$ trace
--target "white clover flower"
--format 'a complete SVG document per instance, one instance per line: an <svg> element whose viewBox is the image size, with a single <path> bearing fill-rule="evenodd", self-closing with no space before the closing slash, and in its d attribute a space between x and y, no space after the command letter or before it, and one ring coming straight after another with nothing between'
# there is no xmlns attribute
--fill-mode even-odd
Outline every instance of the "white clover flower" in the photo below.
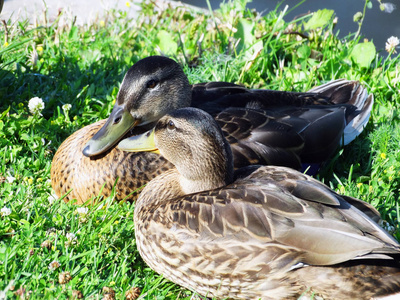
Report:
<svg viewBox="0 0 400 300"><path fill-rule="evenodd" d="M11 214L11 209L7 207L3 207L0 211L0 215L3 216L7 216Z"/></svg>
<svg viewBox="0 0 400 300"><path fill-rule="evenodd" d="M34 115L38 115L42 116L41 112L44 108L45 107L44 103L42 99L38 97L34 97L29 100L28 107L30 112Z"/></svg>
<svg viewBox="0 0 400 300"><path fill-rule="evenodd" d="M78 207L76 210L79 215L83 215L83 216L87 215L88 211L88 208L86 207Z"/></svg>
<svg viewBox="0 0 400 300"><path fill-rule="evenodd" d="M389 53L391 53L393 50L393 53L396 53L395 49L400 43L399 38L397 37L392 36L387 40L385 50Z"/></svg>
<svg viewBox="0 0 400 300"><path fill-rule="evenodd" d="M59 262L55 260L50 263L48 268L52 271L53 271L59 267L61 266Z"/></svg>
<svg viewBox="0 0 400 300"><path fill-rule="evenodd" d="M67 233L66 235L67 241L65 242L65 246L68 247L77 243L77 238L75 234L73 233Z"/></svg>
<svg viewBox="0 0 400 300"><path fill-rule="evenodd" d="M13 183L14 182L16 178L12 176L8 176L7 178L6 176L6 180L9 182L7 183Z"/></svg>
<svg viewBox="0 0 400 300"><path fill-rule="evenodd" d="M381 3L380 6L381 11L383 11L387 13L391 13L396 9L396 5L392 3L388 2L386 3Z"/></svg>
<svg viewBox="0 0 400 300"><path fill-rule="evenodd" d="M66 113L72 108L72 105L70 104L64 104L63 106L62 104L62 108L65 114Z"/></svg>
<svg viewBox="0 0 400 300"><path fill-rule="evenodd" d="M77 210L76 210L79 215L79 220L81 223L85 223L87 220L88 208L86 207L78 207Z"/></svg>
<svg viewBox="0 0 400 300"><path fill-rule="evenodd" d="M72 241L77 239L76 235L73 233L67 233L66 236L69 241Z"/></svg>

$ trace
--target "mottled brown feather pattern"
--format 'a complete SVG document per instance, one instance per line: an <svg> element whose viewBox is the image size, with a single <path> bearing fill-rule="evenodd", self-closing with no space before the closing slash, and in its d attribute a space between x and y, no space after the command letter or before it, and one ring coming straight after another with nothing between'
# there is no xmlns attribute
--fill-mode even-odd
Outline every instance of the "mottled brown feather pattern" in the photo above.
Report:
<svg viewBox="0 0 400 300"><path fill-rule="evenodd" d="M76 198L78 204L82 203L97 195L109 196L118 177L118 179L115 189L115 199L118 201L125 199L129 201L134 201L138 196L138 192L133 192L143 186L149 181L158 175L172 167L172 164L159 155L152 153L130 153L119 150L115 147L106 153L102 157L88 158L82 154L82 149L85 144L101 127L106 120L103 120L87 126L79 130L65 140L60 146L52 161L51 174L52 187L57 195L61 197L71 190L71 191L64 199L66 202Z"/></svg>
<svg viewBox="0 0 400 300"><path fill-rule="evenodd" d="M399 265L394 260L392 266L353 265L352 259L373 253L380 253L400 256L399 245L378 227L345 201L346 197L342 197L318 182L297 172L295 177L291 170L277 167L261 167L248 176L224 188L175 198L164 202L156 199L166 199L179 190L168 178L158 177L149 184L149 194L135 209L135 218L137 242L141 244L140 253L150 267L176 283L195 290L200 294L225 298L250 299L295 299L308 289L329 299L366 299L390 291L400 291L400 276L394 281L387 280L380 284L381 272L393 275L399 272ZM297 182L301 185L308 181L307 187L311 192L307 200L296 196L287 189L284 178L291 180L291 190ZM329 268L315 267L310 266L290 271L298 263L314 265L329 265ZM167 177L173 177L175 170L170 170ZM341 287L336 286L334 277L340 282ZM322 198L321 193L332 194ZM164 183L169 187L164 189Z"/></svg>
<svg viewBox="0 0 400 300"><path fill-rule="evenodd" d="M211 166L203 175L204 186L210 186L210 189L196 190L198 184L188 193L183 192L182 176L192 176L194 168L203 168L203 161L198 158L203 149L190 148L194 159L188 159L174 148L176 141L192 144L191 140L184 138L179 132L201 131L204 125L197 122L205 112L188 108L176 111L162 118L158 123L170 120L176 123L177 130L162 130L156 125L155 142L161 153L176 165L176 169L171 169L148 183L137 201L134 214L136 241L140 254L151 268L174 282L208 297L243 299L296 299L303 293L308 292L320 295L327 299L368 299L400 292L400 245L375 222L356 207L360 207L377 220L380 216L374 209L358 200L337 194L325 185L308 176L288 168L273 166L250 166L237 170L234 182L214 188L209 175L215 172ZM218 165L220 160L215 158L208 152L210 156L208 163ZM202 139L211 139L210 135L202 135ZM187 126L181 121L187 117ZM200 138L197 132L192 135ZM208 144L201 140L202 145Z"/></svg>

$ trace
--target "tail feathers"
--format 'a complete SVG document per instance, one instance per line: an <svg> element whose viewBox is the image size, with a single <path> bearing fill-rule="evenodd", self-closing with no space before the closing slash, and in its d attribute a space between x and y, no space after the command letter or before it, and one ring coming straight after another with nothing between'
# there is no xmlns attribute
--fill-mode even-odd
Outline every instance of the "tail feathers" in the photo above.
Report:
<svg viewBox="0 0 400 300"><path fill-rule="evenodd" d="M310 90L309 92L318 93L329 98L331 103L339 105L341 104L346 105L352 105L347 108L346 115L347 124L344 131L343 141L343 145L347 145L351 142L361 133L368 122L374 101L374 97L372 94L368 95L367 89L361 85L358 81L351 81L343 79L338 79L316 87Z"/></svg>
<svg viewBox="0 0 400 300"><path fill-rule="evenodd" d="M356 81L351 81L344 79L338 79L329 82L322 85L317 86L308 91L310 93L317 93L323 96L330 98L330 102L335 104L339 104L348 103L349 99L352 97L351 94L354 89L354 86L360 84Z"/></svg>
<svg viewBox="0 0 400 300"><path fill-rule="evenodd" d="M363 130L369 120L372 108L374 102L374 98L372 94L370 94L367 98L363 107L359 112L359 114L357 115L349 122L345 128L343 135L344 135L343 140L343 145L346 145L353 141Z"/></svg>
<svg viewBox="0 0 400 300"><path fill-rule="evenodd" d="M399 265L395 260L379 259L361 259L353 260L330 266L309 266L294 270L299 279L301 284L307 287L316 294L322 296L327 299L350 299L387 300L400 299L400 270Z"/></svg>

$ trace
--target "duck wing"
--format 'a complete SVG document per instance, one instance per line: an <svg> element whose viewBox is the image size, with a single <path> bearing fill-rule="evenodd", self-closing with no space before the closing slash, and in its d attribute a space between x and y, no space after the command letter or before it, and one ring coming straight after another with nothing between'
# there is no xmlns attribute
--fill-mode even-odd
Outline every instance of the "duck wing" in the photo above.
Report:
<svg viewBox="0 0 400 300"><path fill-rule="evenodd" d="M242 250L254 248L269 252L268 257L278 265L283 264L293 267L299 263L310 265L331 265L360 258L387 259L400 256L400 248L397 242L367 216L340 196L326 186L311 178L287 168L265 166L261 167L250 167L250 175L237 179L235 183L224 188L186 196L161 205L153 211L154 218L149 222L155 222L156 226L164 225L171 235L183 244L196 244L196 247L208 247L213 243L224 249L235 247Z"/></svg>
<svg viewBox="0 0 400 300"><path fill-rule="evenodd" d="M340 145L346 145L356 138L362 131L369 119L373 103L373 95L368 95L367 91L359 82L340 79L328 83L315 88L305 93L298 93L267 90L249 89L234 84L222 82L213 82L194 85L192 89L193 96L192 105L208 112L215 117L232 147L235 158L235 168L251 164L283 165L297 169L301 169L301 162L304 170L310 165L322 163L331 157Z"/></svg>
<svg viewBox="0 0 400 300"><path fill-rule="evenodd" d="M230 108L217 115L215 119L222 130L231 147L234 158L235 169L252 164L273 165L282 165L291 167L296 169L300 169L301 163L299 155L304 147L304 140L298 130L290 124L283 123L279 119L269 115L264 111L240 108Z"/></svg>
<svg viewBox="0 0 400 300"><path fill-rule="evenodd" d="M338 148L342 141L346 123L346 106L331 106L283 107L273 110L261 110L245 108L229 108L218 114L215 118L231 146L234 157L235 168L237 168L252 164L273 165L287 166L299 170L303 164L311 164L324 162L330 158Z"/></svg>
<svg viewBox="0 0 400 300"><path fill-rule="evenodd" d="M345 104L349 104L353 106L358 110L363 110L365 99L368 95L367 90L357 81L353 81L342 79L338 79L316 87L306 92L300 92L280 91L265 89L250 89L236 84L225 82L216 82L200 83L192 85L192 106L202 109L213 115L229 107L248 107L248 105L252 105L262 109L267 109L272 107L289 106L326 105Z"/></svg>
<svg viewBox="0 0 400 300"><path fill-rule="evenodd" d="M223 110L230 107L239 107L244 108L250 105L262 109L289 105L290 106L321 105L326 105L333 104L329 99L329 93L323 89L325 95L315 92L306 93L279 91L264 89L249 89L239 85L225 82L209 82L196 84L192 85L192 106L206 111L214 116Z"/></svg>

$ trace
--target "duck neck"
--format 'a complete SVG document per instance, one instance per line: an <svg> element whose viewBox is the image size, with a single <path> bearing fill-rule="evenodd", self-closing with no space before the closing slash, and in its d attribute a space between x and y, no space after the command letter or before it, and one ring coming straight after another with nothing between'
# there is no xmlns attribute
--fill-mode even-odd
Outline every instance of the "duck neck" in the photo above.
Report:
<svg viewBox="0 0 400 300"><path fill-rule="evenodd" d="M223 179L222 181L220 178L214 178L210 177L206 178L202 178L198 180L189 179L183 176L179 176L179 183L182 191L185 195L199 192L203 191L210 190L222 187L230 183L231 182L227 182Z"/></svg>
<svg viewBox="0 0 400 300"><path fill-rule="evenodd" d="M181 169L177 165L178 173L178 180L181 190L185 195L219 188L227 185L233 182L233 166L230 165L229 162L221 162L221 160L213 163L213 159L217 160L220 158L214 156L212 160L207 162L203 161L201 167L195 163L189 168Z"/></svg>
<svg viewBox="0 0 400 300"><path fill-rule="evenodd" d="M151 206L157 206L167 200L173 199L187 195L200 192L219 188L228 185L233 182L233 164L229 162L222 165L220 163L218 168L209 168L205 170L202 170L194 166L192 171L190 173L191 176L185 176L185 171L180 171L175 168L169 170L158 176L148 183L141 193L136 203L135 212L139 214L143 209L147 209ZM209 171L213 169L213 173Z"/></svg>
<svg viewBox="0 0 400 300"><path fill-rule="evenodd" d="M231 184L233 181L234 173L232 152L229 144L223 136L222 132L218 127L218 131L211 131L212 127L208 132L202 132L202 136L191 135L187 137L197 142L195 143L184 143L181 139L174 142L181 147L181 152L172 147L164 147L160 153L176 167L158 176L149 183L141 193L138 202L141 201L140 205L156 205L167 200L174 199L186 195L216 189ZM162 135L163 123L159 122L155 129L156 139L156 145L161 144L168 139ZM162 133L157 136L157 130ZM208 138L203 137L208 134Z"/></svg>

